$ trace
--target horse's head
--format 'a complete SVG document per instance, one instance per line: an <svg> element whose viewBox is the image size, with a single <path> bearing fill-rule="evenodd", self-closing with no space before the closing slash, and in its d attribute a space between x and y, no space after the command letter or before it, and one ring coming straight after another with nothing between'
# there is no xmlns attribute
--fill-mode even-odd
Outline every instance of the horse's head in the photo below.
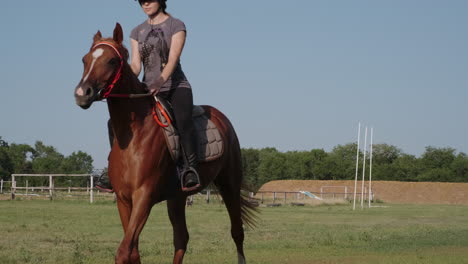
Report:
<svg viewBox="0 0 468 264"><path fill-rule="evenodd" d="M113 33L113 38L103 38L99 30L95 35L89 52L83 57L84 70L82 78L75 89L75 97L77 105L85 109L89 108L94 101L106 98L111 91L116 82L119 80L124 64L127 60L128 56L128 50L122 45L123 37L123 32L121 26L117 23Z"/></svg>

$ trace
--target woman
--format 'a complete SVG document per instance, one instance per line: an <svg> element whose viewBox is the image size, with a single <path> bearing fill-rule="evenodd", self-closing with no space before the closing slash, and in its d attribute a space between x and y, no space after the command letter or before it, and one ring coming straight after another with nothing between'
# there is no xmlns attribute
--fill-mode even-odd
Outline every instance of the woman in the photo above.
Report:
<svg viewBox="0 0 468 264"><path fill-rule="evenodd" d="M138 76L141 71L141 65L143 65L144 74L143 81L147 86L149 91L155 95L170 102L173 108L174 116L185 158L184 160L186 173L184 178L183 189L191 188L197 185L199 181L196 170L197 164L197 159L194 139L194 127L192 118L193 98L190 84L187 80L182 70L180 63L180 57L185 43L186 35L186 29L184 23L180 20L173 17L166 12L166 0L158 0L146 1L138 0L143 11L148 17L143 23L137 26L132 30L130 35L131 47L131 60L130 64L133 72ZM111 190L112 186L106 186L104 179L97 182L97 188Z"/></svg>

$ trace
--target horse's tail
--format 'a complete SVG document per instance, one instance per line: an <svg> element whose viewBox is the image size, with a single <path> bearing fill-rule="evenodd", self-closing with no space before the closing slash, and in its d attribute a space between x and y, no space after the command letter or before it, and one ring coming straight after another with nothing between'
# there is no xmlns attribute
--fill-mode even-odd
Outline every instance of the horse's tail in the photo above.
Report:
<svg viewBox="0 0 468 264"><path fill-rule="evenodd" d="M247 187L243 184L241 190L240 200L241 210L241 218L244 225L248 226L253 229L254 228L255 228L258 222L258 213L259 215L258 203L257 199L250 197L249 194L250 192Z"/></svg>
<svg viewBox="0 0 468 264"><path fill-rule="evenodd" d="M258 199L251 197L249 193L253 193L251 189L247 185L245 181L245 176L242 169L243 168L242 163L243 160L239 141L237 135L234 130L231 124L232 130L234 133L234 139L235 143L234 145L238 152L238 159L240 162L241 167L240 171L241 183L240 202L241 208L241 219L244 225L248 226L253 229L255 228L258 221L258 214L261 212L258 208L259 203Z"/></svg>
<svg viewBox="0 0 468 264"><path fill-rule="evenodd" d="M226 145L232 150L230 160L228 163L232 165L235 164L234 168L230 169L231 172L235 171L234 177L240 177L240 213L241 219L243 224L251 228L255 228L258 218L259 209L257 208L258 202L256 199L249 196L250 191L245 182L242 167L242 157L241 150L238 138L233 126L227 117L221 112L215 108L210 106L205 106L205 111L210 112L210 114L216 116L220 121L226 125L225 131L227 135L226 135L225 139L227 140Z"/></svg>

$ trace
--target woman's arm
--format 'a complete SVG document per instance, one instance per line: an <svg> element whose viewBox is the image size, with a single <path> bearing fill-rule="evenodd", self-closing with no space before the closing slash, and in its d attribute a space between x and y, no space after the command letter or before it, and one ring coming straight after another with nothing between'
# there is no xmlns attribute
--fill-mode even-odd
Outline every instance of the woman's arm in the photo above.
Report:
<svg viewBox="0 0 468 264"><path fill-rule="evenodd" d="M185 43L186 37L186 32L184 31L180 31L175 34L172 37L171 45L169 55L168 61L161 74L161 76L164 82L167 81L174 71L178 63Z"/></svg>
<svg viewBox="0 0 468 264"><path fill-rule="evenodd" d="M138 46L138 41L131 39L131 61L130 65L133 72L137 77L140 73L141 69L141 59Z"/></svg>

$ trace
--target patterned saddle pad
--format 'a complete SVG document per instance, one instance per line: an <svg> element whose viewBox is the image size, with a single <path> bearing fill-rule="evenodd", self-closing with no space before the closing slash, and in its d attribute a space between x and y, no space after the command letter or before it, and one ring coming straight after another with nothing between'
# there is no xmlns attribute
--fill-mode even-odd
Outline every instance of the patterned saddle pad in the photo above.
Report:
<svg viewBox="0 0 468 264"><path fill-rule="evenodd" d="M192 115L193 117L197 142L196 146L199 162L205 162L212 161L220 157L223 153L223 141L219 131L215 124L206 117L204 109L200 106L194 106ZM167 145L173 160L177 161L181 155L179 137L177 131L171 123L168 127L163 127ZM161 113L159 109L156 108L156 112L161 122L166 125L167 121ZM162 101L162 104L168 114L167 107Z"/></svg>

